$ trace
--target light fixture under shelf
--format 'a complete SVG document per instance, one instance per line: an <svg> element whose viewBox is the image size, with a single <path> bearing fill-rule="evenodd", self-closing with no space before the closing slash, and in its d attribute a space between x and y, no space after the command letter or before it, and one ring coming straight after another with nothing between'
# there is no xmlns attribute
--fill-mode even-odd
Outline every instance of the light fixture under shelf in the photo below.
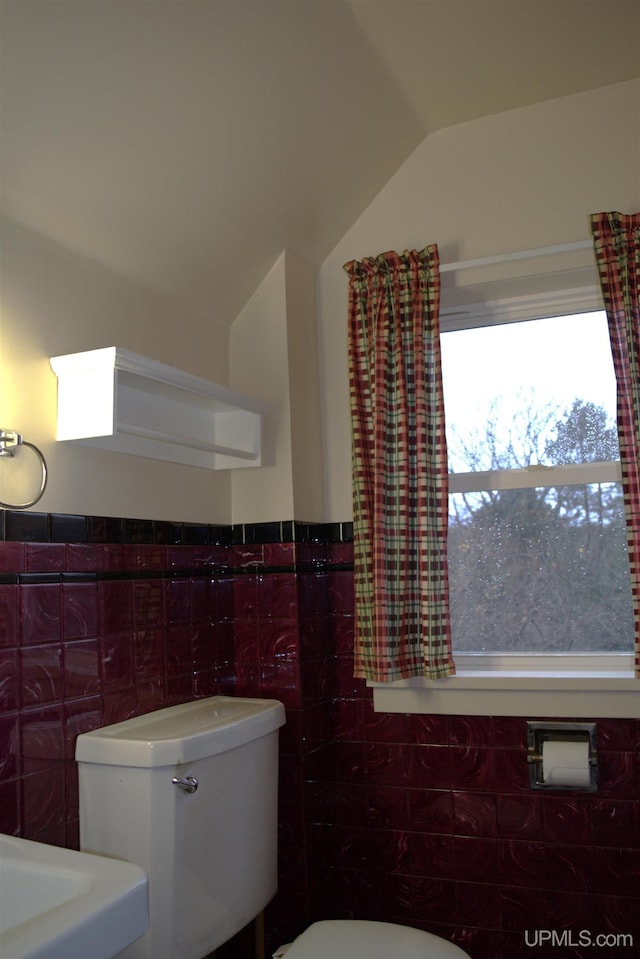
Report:
<svg viewBox="0 0 640 959"><path fill-rule="evenodd" d="M265 465L265 421L270 411L266 405L228 388L117 347L101 349L53 357L49 361L58 378L57 440L84 444L124 453L211 469L219 469Z"/></svg>

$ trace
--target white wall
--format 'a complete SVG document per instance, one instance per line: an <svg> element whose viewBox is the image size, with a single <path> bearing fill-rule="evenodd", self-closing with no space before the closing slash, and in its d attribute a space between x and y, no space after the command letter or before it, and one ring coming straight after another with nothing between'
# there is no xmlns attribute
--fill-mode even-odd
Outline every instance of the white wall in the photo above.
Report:
<svg viewBox="0 0 640 959"><path fill-rule="evenodd" d="M116 345L225 385L227 381L228 355L227 338L217 340L211 318L189 315L176 303L11 222L3 220L1 240L0 361L0 428L14 429L43 450L50 471L46 493L34 509L39 511L219 523L230 521L230 474L183 466L79 446L56 443L56 378L49 365L50 356ZM13 459L0 458L0 501L25 500L39 487L37 463L29 464L30 450L20 450ZM20 490L13 481L20 470Z"/></svg>
<svg viewBox="0 0 640 959"><path fill-rule="evenodd" d="M287 252L287 329L291 406L292 466L294 510L290 515L300 521L321 522L324 518L324 461L318 352L316 277L317 271L305 260Z"/></svg>
<svg viewBox="0 0 640 959"><path fill-rule="evenodd" d="M288 348L286 330L286 258L284 252L232 325L230 336L230 385L236 390L249 393L270 406L272 411L270 432L267 443L271 448L270 462L261 468L234 470L232 522L254 522L292 519L293 493L291 469L291 455L290 395L288 371Z"/></svg>
<svg viewBox="0 0 640 959"><path fill-rule="evenodd" d="M41 449L48 463L49 481L45 495L33 508L39 511L219 523L301 519L319 522L323 517L322 441L317 350L316 273L311 264L289 252L283 254L237 318L230 334L218 332L211 318L186 314L181 306L6 219L2 221L2 295L0 318L0 428L17 430ZM271 405L273 416L267 441L273 456L264 467L214 471L56 442L56 378L49 365L50 356L93 349L115 345L234 388ZM23 449L12 459L0 459L0 501L22 503L38 490L40 468L29 450Z"/></svg>
<svg viewBox="0 0 640 959"><path fill-rule="evenodd" d="M250 394L270 405L273 411L273 462L261 468L234 470L232 480L233 522L259 522L295 519L306 521L321 521L323 517L322 437L318 366L315 270L307 261L286 250L233 324L230 337L231 384L233 388Z"/></svg>
<svg viewBox="0 0 640 959"><path fill-rule="evenodd" d="M418 249L437 242L442 263L589 239L589 214L608 209L628 213L640 210L640 81L632 81L447 128L425 139L323 263L319 275L319 334L326 465L326 521L346 521L351 517L350 438L346 344L347 277L342 268L345 262L392 250Z"/></svg>
<svg viewBox="0 0 640 959"><path fill-rule="evenodd" d="M216 523L284 520L347 521L351 516L351 475L346 343L347 278L341 266L351 259L438 243L443 262L588 239L588 214L602 210L640 210L640 81L634 81L455 126L426 138L332 251L317 275L318 322L313 267L292 253L283 254L234 323L230 336L217 331L213 318L186 313L182 306L10 222L3 223L0 317L0 427L16 429L42 448L49 462L50 482L37 510ZM264 468L216 472L55 443L55 378L47 361L51 355L116 345L245 392L274 406L274 461ZM14 463L0 458L0 500L7 491L3 482ZM320 374L315 358L319 344Z"/></svg>

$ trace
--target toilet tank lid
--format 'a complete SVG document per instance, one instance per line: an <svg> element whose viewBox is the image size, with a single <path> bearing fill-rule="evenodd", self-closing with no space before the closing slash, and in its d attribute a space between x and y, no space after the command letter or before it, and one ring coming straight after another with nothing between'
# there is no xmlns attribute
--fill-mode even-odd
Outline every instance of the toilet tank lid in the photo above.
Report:
<svg viewBox="0 0 640 959"><path fill-rule="evenodd" d="M109 765L142 767L171 766L204 758L232 749L273 732L285 723L284 705L276 700L215 696L161 709L79 735L76 742L76 761Z"/></svg>

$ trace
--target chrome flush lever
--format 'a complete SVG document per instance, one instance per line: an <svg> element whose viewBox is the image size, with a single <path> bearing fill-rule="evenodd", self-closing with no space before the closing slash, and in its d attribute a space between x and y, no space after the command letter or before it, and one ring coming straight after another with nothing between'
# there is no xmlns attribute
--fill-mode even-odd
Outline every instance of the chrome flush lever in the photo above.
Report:
<svg viewBox="0 0 640 959"><path fill-rule="evenodd" d="M172 780L173 784L177 785L184 791L191 794L197 790L199 784L197 778L189 776L182 778L174 777Z"/></svg>

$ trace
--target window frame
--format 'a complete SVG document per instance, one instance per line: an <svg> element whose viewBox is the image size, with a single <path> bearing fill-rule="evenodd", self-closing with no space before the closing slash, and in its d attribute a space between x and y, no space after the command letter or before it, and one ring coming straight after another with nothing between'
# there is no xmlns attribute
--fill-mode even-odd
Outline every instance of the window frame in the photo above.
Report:
<svg viewBox="0 0 640 959"><path fill-rule="evenodd" d="M420 677L383 683L368 681L367 685L373 690L374 710L382 712L514 716L545 715L580 718L594 716L613 718L640 718L640 680L634 678L634 653L466 653L454 653L457 674L446 679L430 680ZM499 301L467 308L466 315L460 316L459 310L442 311L442 332L564 315L603 311L599 289L593 288ZM510 489L603 482L621 482L620 463L604 462L547 467L537 466L513 470L449 474L450 493L473 492L482 489Z"/></svg>

